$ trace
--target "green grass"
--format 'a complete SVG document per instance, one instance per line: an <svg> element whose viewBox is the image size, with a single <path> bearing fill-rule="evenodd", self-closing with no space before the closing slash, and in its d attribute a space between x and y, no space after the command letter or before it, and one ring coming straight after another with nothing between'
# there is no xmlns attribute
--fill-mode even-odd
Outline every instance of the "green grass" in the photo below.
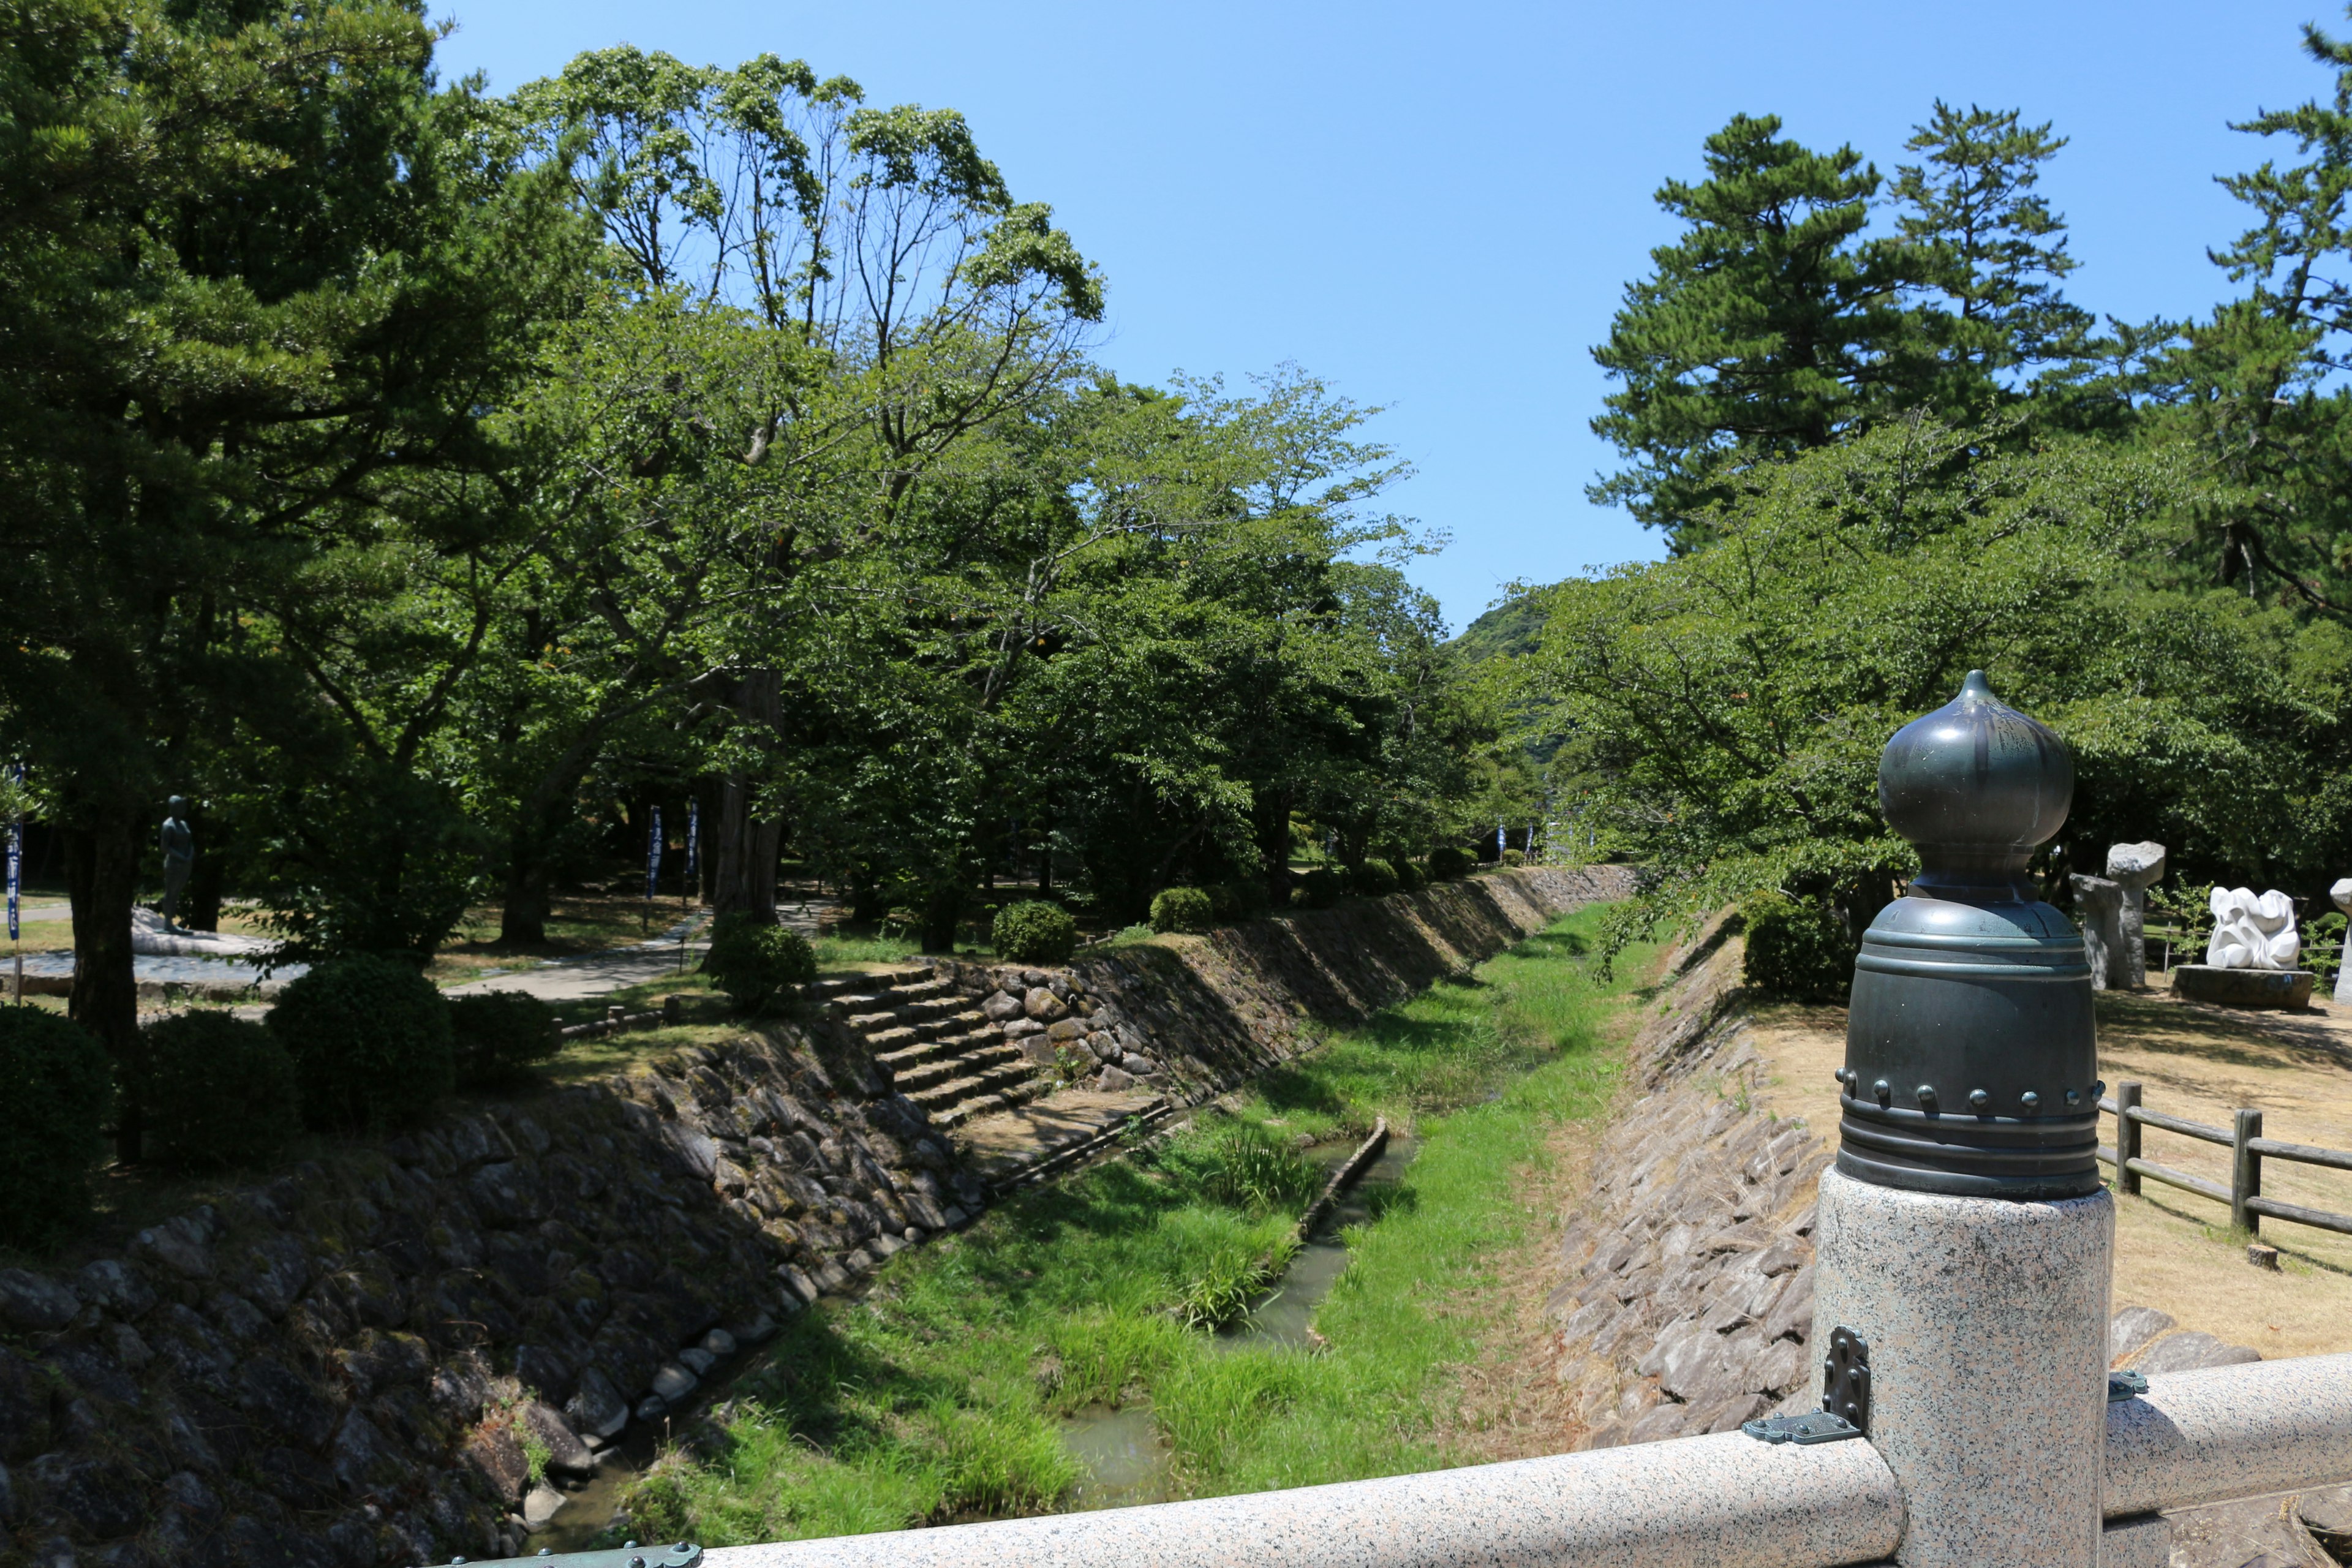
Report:
<svg viewBox="0 0 2352 1568"><path fill-rule="evenodd" d="M1198 1496L1401 1473L1454 1461L1436 1432L1455 1408L1449 1367L1469 1361L1512 1305L1482 1292L1490 1266L1541 1223L1514 1201L1515 1173L1539 1158L1557 1126L1605 1110L1619 1059L1601 1026L1629 983L1601 981L1586 953L1598 910L1582 911L1464 979L1443 984L1265 1079L1238 1109L1055 1188L1004 1204L966 1234L896 1259L863 1302L829 1304L794 1318L762 1366L738 1383L723 1424L660 1459L631 1495L635 1536L730 1545L1053 1510L1079 1475L1058 1436L1059 1419L1088 1405L1146 1402L1170 1447L1178 1493ZM1296 1218L1318 1185L1290 1140L1364 1130L1381 1115L1423 1137L1419 1156L1369 1223L1349 1232L1350 1264L1316 1317L1327 1351L1218 1347L1196 1324L1227 1317L1286 1256Z"/></svg>

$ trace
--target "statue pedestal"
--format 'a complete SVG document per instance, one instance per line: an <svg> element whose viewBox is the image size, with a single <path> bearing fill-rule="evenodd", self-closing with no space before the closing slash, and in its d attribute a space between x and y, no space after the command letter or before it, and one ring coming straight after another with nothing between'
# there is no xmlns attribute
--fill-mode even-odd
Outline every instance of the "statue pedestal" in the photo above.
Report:
<svg viewBox="0 0 2352 1568"><path fill-rule="evenodd" d="M2200 964L2176 965L2171 972L2173 992L2183 998L2251 1009L2299 1009L2308 1006L2315 980L2312 972L2218 967Z"/></svg>

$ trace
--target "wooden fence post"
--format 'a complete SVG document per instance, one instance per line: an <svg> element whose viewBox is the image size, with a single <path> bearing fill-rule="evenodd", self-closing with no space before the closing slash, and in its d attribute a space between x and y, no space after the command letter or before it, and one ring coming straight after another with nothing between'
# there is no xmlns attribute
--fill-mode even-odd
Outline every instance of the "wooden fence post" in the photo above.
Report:
<svg viewBox="0 0 2352 1568"><path fill-rule="evenodd" d="M2137 1081L2121 1081L2116 1086L2115 1099L2117 1111L2116 1151L2117 1191L2123 1194L2137 1195L2141 1191L2140 1175L2130 1168L2130 1162L2140 1156L2141 1125L2129 1114L2141 1105L2142 1084Z"/></svg>
<svg viewBox="0 0 2352 1568"><path fill-rule="evenodd" d="M2261 1216L2248 1209L2246 1201L2261 1193L2261 1156L2250 1147L2251 1141L2263 1136L2263 1111L2253 1109L2238 1109L2234 1117L2231 1216L2232 1226L2252 1234L2258 1233Z"/></svg>

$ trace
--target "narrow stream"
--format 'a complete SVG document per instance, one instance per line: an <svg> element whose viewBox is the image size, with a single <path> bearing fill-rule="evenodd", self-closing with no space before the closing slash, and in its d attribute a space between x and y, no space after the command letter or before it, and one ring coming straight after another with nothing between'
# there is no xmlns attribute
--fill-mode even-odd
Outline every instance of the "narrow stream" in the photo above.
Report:
<svg viewBox="0 0 2352 1568"><path fill-rule="evenodd" d="M1340 1236L1348 1226L1370 1221L1386 1193L1393 1190L1419 1149L1417 1140L1393 1131L1381 1153L1338 1199L1328 1215L1299 1250L1283 1277L1212 1341L1221 1350L1276 1347L1312 1348L1311 1319L1347 1267L1349 1253ZM1171 1494L1171 1454L1145 1405L1088 1406L1063 1420L1064 1443L1087 1472L1070 1495L1073 1509L1090 1510L1166 1501ZM652 1423L632 1423L620 1443L603 1451L595 1478L567 1492L566 1503L530 1542L528 1551L549 1549L559 1553L589 1550L613 1524L624 1493L655 1459L665 1432ZM1318 1144L1305 1152L1308 1159L1328 1172L1343 1165L1360 1142L1350 1139ZM707 1384L699 1406L763 1358L756 1352L740 1358L729 1373Z"/></svg>
<svg viewBox="0 0 2352 1568"><path fill-rule="evenodd" d="M1392 1191L1418 1151L1417 1140L1392 1131L1382 1152L1337 1200L1325 1220L1301 1247L1281 1279L1257 1299L1241 1318L1219 1331L1211 1342L1221 1350L1279 1347L1312 1349L1312 1317L1347 1267L1349 1253L1341 1235L1348 1226L1370 1221L1385 1193ZM1159 1432L1147 1405L1088 1406L1063 1421L1065 1445L1088 1473L1071 1493L1072 1508L1088 1510L1165 1501L1171 1496L1171 1451ZM1352 1139L1313 1146L1307 1155L1325 1170L1337 1170L1353 1152L1359 1142Z"/></svg>

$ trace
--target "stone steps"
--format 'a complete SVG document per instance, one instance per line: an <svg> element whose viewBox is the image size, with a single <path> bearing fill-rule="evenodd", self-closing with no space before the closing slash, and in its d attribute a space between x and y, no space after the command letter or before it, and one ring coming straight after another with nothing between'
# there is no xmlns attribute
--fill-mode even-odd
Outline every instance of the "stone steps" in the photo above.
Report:
<svg viewBox="0 0 2352 1568"><path fill-rule="evenodd" d="M1017 1047L1008 1044L999 1044L957 1056L912 1066L905 1071L892 1070L898 1090L920 1103L920 1093L937 1086L982 1075L994 1068L1017 1063L1027 1068Z"/></svg>
<svg viewBox="0 0 2352 1568"><path fill-rule="evenodd" d="M864 1039L876 1062L887 1070L895 1087L944 1131L981 1115L1023 1104L1043 1090L1038 1069L954 984L923 972L895 978L874 974L833 977L813 984L804 994Z"/></svg>

